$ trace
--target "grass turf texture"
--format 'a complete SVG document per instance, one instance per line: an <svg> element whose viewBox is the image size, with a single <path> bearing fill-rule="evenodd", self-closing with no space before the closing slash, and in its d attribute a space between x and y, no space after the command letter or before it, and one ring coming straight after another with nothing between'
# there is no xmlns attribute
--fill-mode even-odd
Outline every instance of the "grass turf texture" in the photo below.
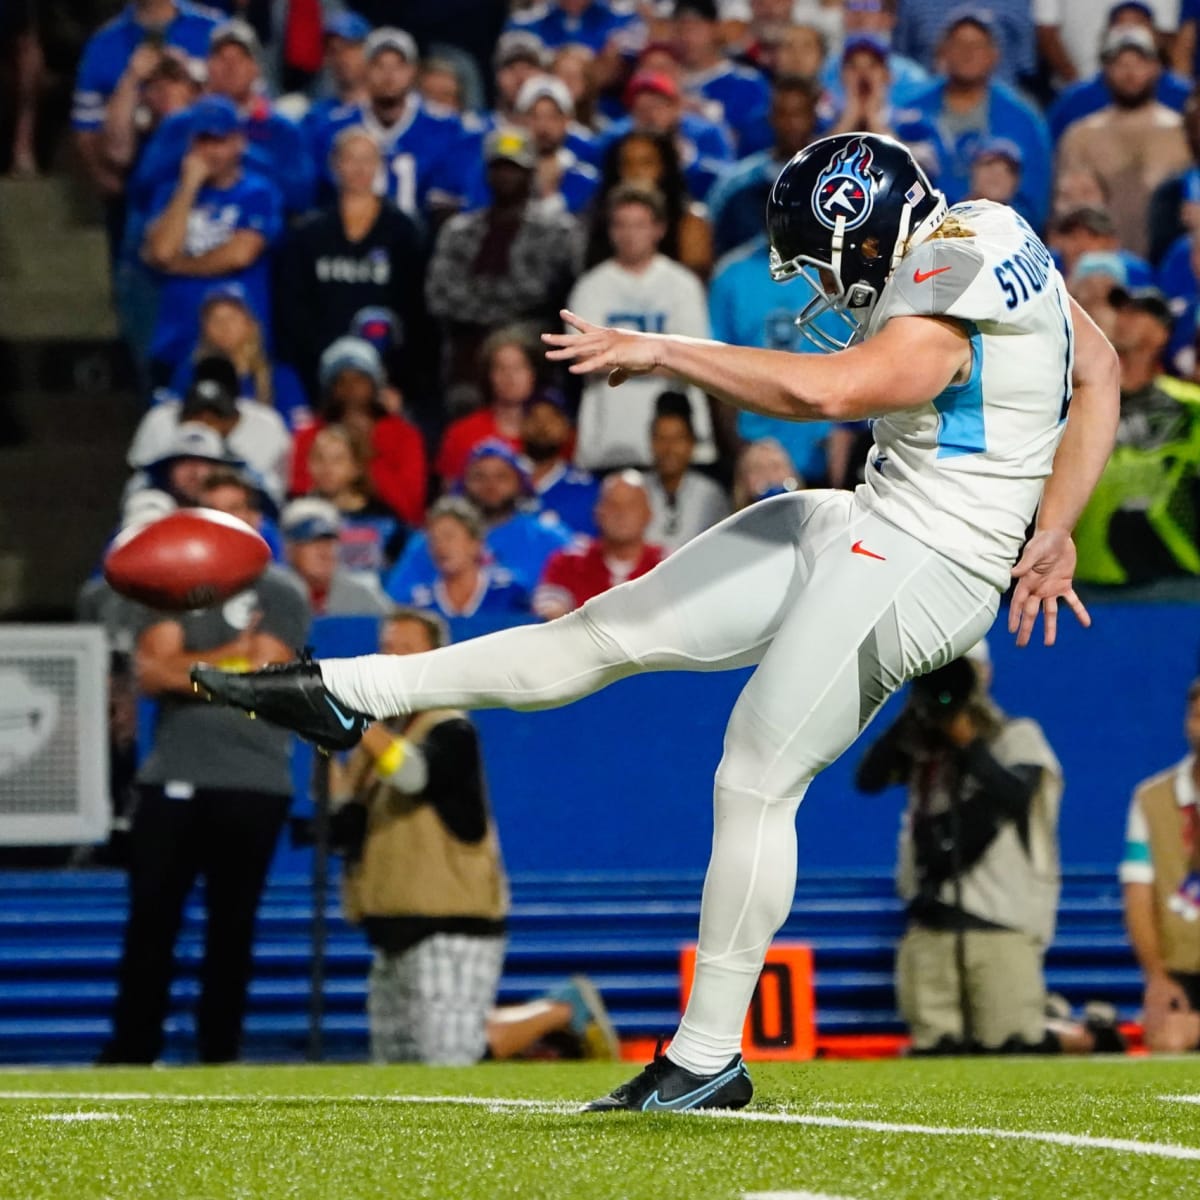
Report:
<svg viewBox="0 0 1200 1200"><path fill-rule="evenodd" d="M754 1192L809 1192L854 1200L1012 1198L1182 1197L1200 1194L1200 1105L1162 1100L1164 1096L1200 1093L1200 1059L1184 1060L1007 1060L753 1065L756 1114L799 1114L824 1120L1063 1134L1156 1144L1157 1153L970 1134L925 1133L689 1115L578 1115L567 1107L604 1092L633 1072L627 1064L493 1064L461 1069L350 1066L0 1072L0 1198L18 1200L145 1197L149 1200L228 1200L405 1197L493 1200L500 1197L733 1199ZM540 1103L514 1107L418 1102L415 1097L521 1099ZM1190 1149L1192 1159L1169 1158L1172 1146Z"/></svg>

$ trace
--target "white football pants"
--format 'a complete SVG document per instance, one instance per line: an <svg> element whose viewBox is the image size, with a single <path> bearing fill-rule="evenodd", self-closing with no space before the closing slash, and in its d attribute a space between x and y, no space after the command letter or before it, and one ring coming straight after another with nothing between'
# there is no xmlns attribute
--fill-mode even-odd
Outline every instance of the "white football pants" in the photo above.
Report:
<svg viewBox="0 0 1200 1200"><path fill-rule="evenodd" d="M846 751L888 696L908 679L941 666L972 647L991 626L1000 598L995 586L858 505L849 492L807 491L758 502L692 540L649 574L594 598L577 611L545 625L518 627L409 658L377 655L322 663L323 680L339 702L379 718L437 707L538 709L566 704L630 674L653 670L707 671L757 665L732 712L715 781L713 849L703 893L695 980L686 1013L668 1054L678 1064L703 1075L721 1069L740 1048L742 1025L770 941L791 910L796 874L795 812L814 774Z"/></svg>

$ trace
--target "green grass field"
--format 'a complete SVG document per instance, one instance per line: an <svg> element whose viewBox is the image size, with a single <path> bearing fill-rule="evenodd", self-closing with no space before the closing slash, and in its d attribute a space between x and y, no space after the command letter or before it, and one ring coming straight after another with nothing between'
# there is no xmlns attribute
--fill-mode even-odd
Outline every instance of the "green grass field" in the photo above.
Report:
<svg viewBox="0 0 1200 1200"><path fill-rule="evenodd" d="M753 1066L756 1102L740 1115L580 1115L572 1108L631 1074L628 1064L492 1064L469 1069L377 1068L363 1066L110 1069L0 1073L0 1196L5 1200L124 1198L207 1200L411 1197L493 1200L501 1197L664 1198L728 1200L765 1193L846 1200L1017 1198L1166 1200L1200 1195L1200 1058L1184 1059L936 1061Z"/></svg>

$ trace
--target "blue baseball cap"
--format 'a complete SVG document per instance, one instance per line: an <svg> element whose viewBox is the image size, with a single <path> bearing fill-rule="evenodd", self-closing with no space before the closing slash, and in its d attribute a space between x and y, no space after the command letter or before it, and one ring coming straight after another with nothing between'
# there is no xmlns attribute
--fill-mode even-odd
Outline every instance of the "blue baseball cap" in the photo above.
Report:
<svg viewBox="0 0 1200 1200"><path fill-rule="evenodd" d="M1102 275L1111 278L1115 285L1123 287L1128 286L1128 271L1126 263L1116 252L1093 251L1082 254L1077 261L1071 277L1073 281L1095 275Z"/></svg>
<svg viewBox="0 0 1200 1200"><path fill-rule="evenodd" d="M338 538L341 527L341 518L338 509L330 501L317 497L305 497L291 501L285 506L280 516L280 528L285 540L300 542Z"/></svg>
<svg viewBox="0 0 1200 1200"><path fill-rule="evenodd" d="M983 140L974 152L971 158L972 165L990 158L1003 158L1010 162L1019 171L1023 166L1023 153L1019 145L1011 139L1002 137L995 137Z"/></svg>
<svg viewBox="0 0 1200 1200"><path fill-rule="evenodd" d="M191 137L227 137L242 131L244 122L233 102L222 95L208 95L201 98L192 106L190 119Z"/></svg>
<svg viewBox="0 0 1200 1200"><path fill-rule="evenodd" d="M476 445L469 455L466 468L485 458L498 458L505 462L517 472L525 491L532 491L532 482L528 465L523 458L506 443L496 438L488 438Z"/></svg>
<svg viewBox="0 0 1200 1200"><path fill-rule="evenodd" d="M570 410L566 398L562 392L555 388L542 388L534 392L524 403L524 407L527 412L538 404L548 404L569 418Z"/></svg>
<svg viewBox="0 0 1200 1200"><path fill-rule="evenodd" d="M238 305L254 316L254 311L245 287L238 281L227 281L210 287L203 295L200 308L202 313L210 305L220 302L225 302Z"/></svg>
<svg viewBox="0 0 1200 1200"><path fill-rule="evenodd" d="M867 33L857 33L847 38L843 46L842 63L846 62L850 56L860 51L866 51L876 56L880 61L887 62L890 54L890 46L886 39L878 35Z"/></svg>
<svg viewBox="0 0 1200 1200"><path fill-rule="evenodd" d="M358 13L351 11L342 11L328 16L323 25L323 36L328 37L338 37L350 42L365 42L372 30L372 24Z"/></svg>
<svg viewBox="0 0 1200 1200"><path fill-rule="evenodd" d="M979 8L972 4L962 4L950 11L942 25L939 37L945 38L962 24L973 24L995 41L998 35L996 20L992 12L986 8Z"/></svg>

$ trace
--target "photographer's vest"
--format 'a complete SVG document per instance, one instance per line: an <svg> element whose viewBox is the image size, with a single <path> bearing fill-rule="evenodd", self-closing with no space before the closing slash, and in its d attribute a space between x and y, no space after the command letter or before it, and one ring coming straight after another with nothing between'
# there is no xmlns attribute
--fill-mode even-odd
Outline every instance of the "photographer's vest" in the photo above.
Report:
<svg viewBox="0 0 1200 1200"><path fill-rule="evenodd" d="M454 836L424 794L406 795L375 775L365 751L358 749L348 765L351 778L366 778L356 797L368 806L367 830L360 861L346 870L343 879L343 906L347 919L356 924L366 917L477 918L500 921L508 914L509 893L495 828L489 814L484 838L469 844ZM464 718L465 714L451 710L434 710L417 715L402 734L411 745L419 747L434 727L447 720Z"/></svg>
<svg viewBox="0 0 1200 1200"><path fill-rule="evenodd" d="M1026 841L1022 839L1015 822L1005 821L981 857L960 878L962 911L991 925L1028 934L1045 947L1053 938L1060 884L1057 829L1062 790L1062 770L1037 723L1031 719L1002 717L1001 731L987 743L989 751L1003 767L1026 765L1042 767L1040 780L1030 802ZM911 784L908 809L902 830L896 890L905 901L912 901L921 888L911 833L913 810L923 804L932 813L945 812L951 802L942 776L927 790ZM948 879L938 891L937 900L951 908L955 907L955 883Z"/></svg>
<svg viewBox="0 0 1200 1200"><path fill-rule="evenodd" d="M1195 829L1197 809L1192 805L1180 806L1176 790L1176 770L1172 769L1145 782L1135 791L1135 801L1140 808L1146 823L1154 881L1155 913L1163 962L1167 970L1184 973L1200 973L1200 922L1189 921L1169 909L1169 902L1191 868L1192 850L1185 839L1189 821Z"/></svg>

